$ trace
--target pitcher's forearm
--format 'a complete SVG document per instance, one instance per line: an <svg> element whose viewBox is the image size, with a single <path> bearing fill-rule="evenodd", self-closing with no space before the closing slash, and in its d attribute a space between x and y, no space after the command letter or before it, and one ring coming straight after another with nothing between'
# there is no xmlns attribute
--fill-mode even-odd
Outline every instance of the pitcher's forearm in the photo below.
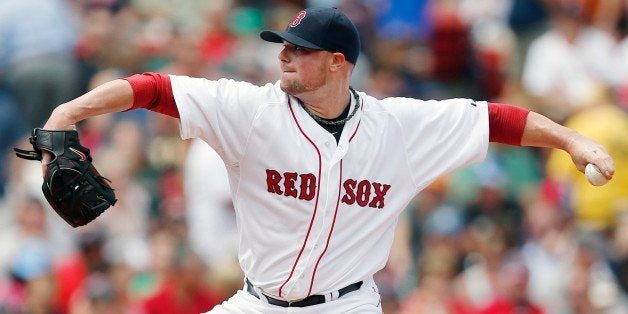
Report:
<svg viewBox="0 0 628 314"><path fill-rule="evenodd" d="M118 112L126 110L132 107L133 103L133 90L130 84L126 80L118 79L99 86L91 91L69 102L62 104L55 108L50 117L43 128L52 130L71 129L75 123L87 118L107 113Z"/></svg>
<svg viewBox="0 0 628 314"><path fill-rule="evenodd" d="M584 172L586 165L591 163L598 167L603 175L608 179L611 179L615 170L613 159L603 146L599 143L581 134L576 131L553 122L548 118L538 113L530 112L527 118L526 124L521 142L522 146L529 146L546 147L560 149L566 151L571 157L578 170Z"/></svg>
<svg viewBox="0 0 628 314"><path fill-rule="evenodd" d="M581 136L580 134L573 130L556 123L542 115L531 111L528 116L521 142L521 146L531 146L553 148L565 150L568 150L570 142Z"/></svg>

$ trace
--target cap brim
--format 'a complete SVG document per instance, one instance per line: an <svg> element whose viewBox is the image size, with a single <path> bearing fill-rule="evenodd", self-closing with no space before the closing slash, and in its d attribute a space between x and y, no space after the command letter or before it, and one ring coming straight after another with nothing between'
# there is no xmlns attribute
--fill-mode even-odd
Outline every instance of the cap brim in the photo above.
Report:
<svg viewBox="0 0 628 314"><path fill-rule="evenodd" d="M285 32L281 32L265 30L260 33L261 40L262 39L269 42L278 43L282 43L285 41L297 46L317 50L324 50L324 49L308 41L293 34Z"/></svg>

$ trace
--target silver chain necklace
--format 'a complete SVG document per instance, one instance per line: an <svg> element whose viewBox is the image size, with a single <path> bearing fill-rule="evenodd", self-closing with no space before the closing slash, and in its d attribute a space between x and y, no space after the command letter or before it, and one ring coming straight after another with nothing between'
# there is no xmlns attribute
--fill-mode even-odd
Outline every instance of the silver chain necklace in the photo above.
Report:
<svg viewBox="0 0 628 314"><path fill-rule="evenodd" d="M345 118L341 120L335 121L331 121L327 119L321 118L311 111L299 100L299 103L306 112L316 121L323 124L328 125L339 125L343 124L351 119L356 113L360 106L360 101L359 96L354 89L350 87L350 90L354 97L356 104L352 112Z"/></svg>

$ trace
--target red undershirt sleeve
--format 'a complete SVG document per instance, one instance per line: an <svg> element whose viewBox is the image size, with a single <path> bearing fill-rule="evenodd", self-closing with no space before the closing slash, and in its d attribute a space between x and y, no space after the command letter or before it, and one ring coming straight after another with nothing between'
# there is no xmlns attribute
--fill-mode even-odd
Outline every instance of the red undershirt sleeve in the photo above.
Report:
<svg viewBox="0 0 628 314"><path fill-rule="evenodd" d="M528 115L530 111L527 109L511 105L495 103L489 103L488 107L489 111L489 141L518 146L521 146L521 142L525 127Z"/></svg>
<svg viewBox="0 0 628 314"><path fill-rule="evenodd" d="M176 118L180 117L174 98L169 76L153 72L146 72L142 74L136 74L123 79L128 81L133 89L134 97L133 106L128 110L143 108L170 116Z"/></svg>

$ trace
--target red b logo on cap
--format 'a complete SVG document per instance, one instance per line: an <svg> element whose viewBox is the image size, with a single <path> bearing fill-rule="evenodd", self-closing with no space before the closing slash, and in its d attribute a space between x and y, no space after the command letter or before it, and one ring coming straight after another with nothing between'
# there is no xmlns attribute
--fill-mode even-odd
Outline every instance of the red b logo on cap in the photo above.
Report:
<svg viewBox="0 0 628 314"><path fill-rule="evenodd" d="M300 11L296 17L294 19L289 25L291 27L295 27L300 24L301 20L306 16L306 11Z"/></svg>

